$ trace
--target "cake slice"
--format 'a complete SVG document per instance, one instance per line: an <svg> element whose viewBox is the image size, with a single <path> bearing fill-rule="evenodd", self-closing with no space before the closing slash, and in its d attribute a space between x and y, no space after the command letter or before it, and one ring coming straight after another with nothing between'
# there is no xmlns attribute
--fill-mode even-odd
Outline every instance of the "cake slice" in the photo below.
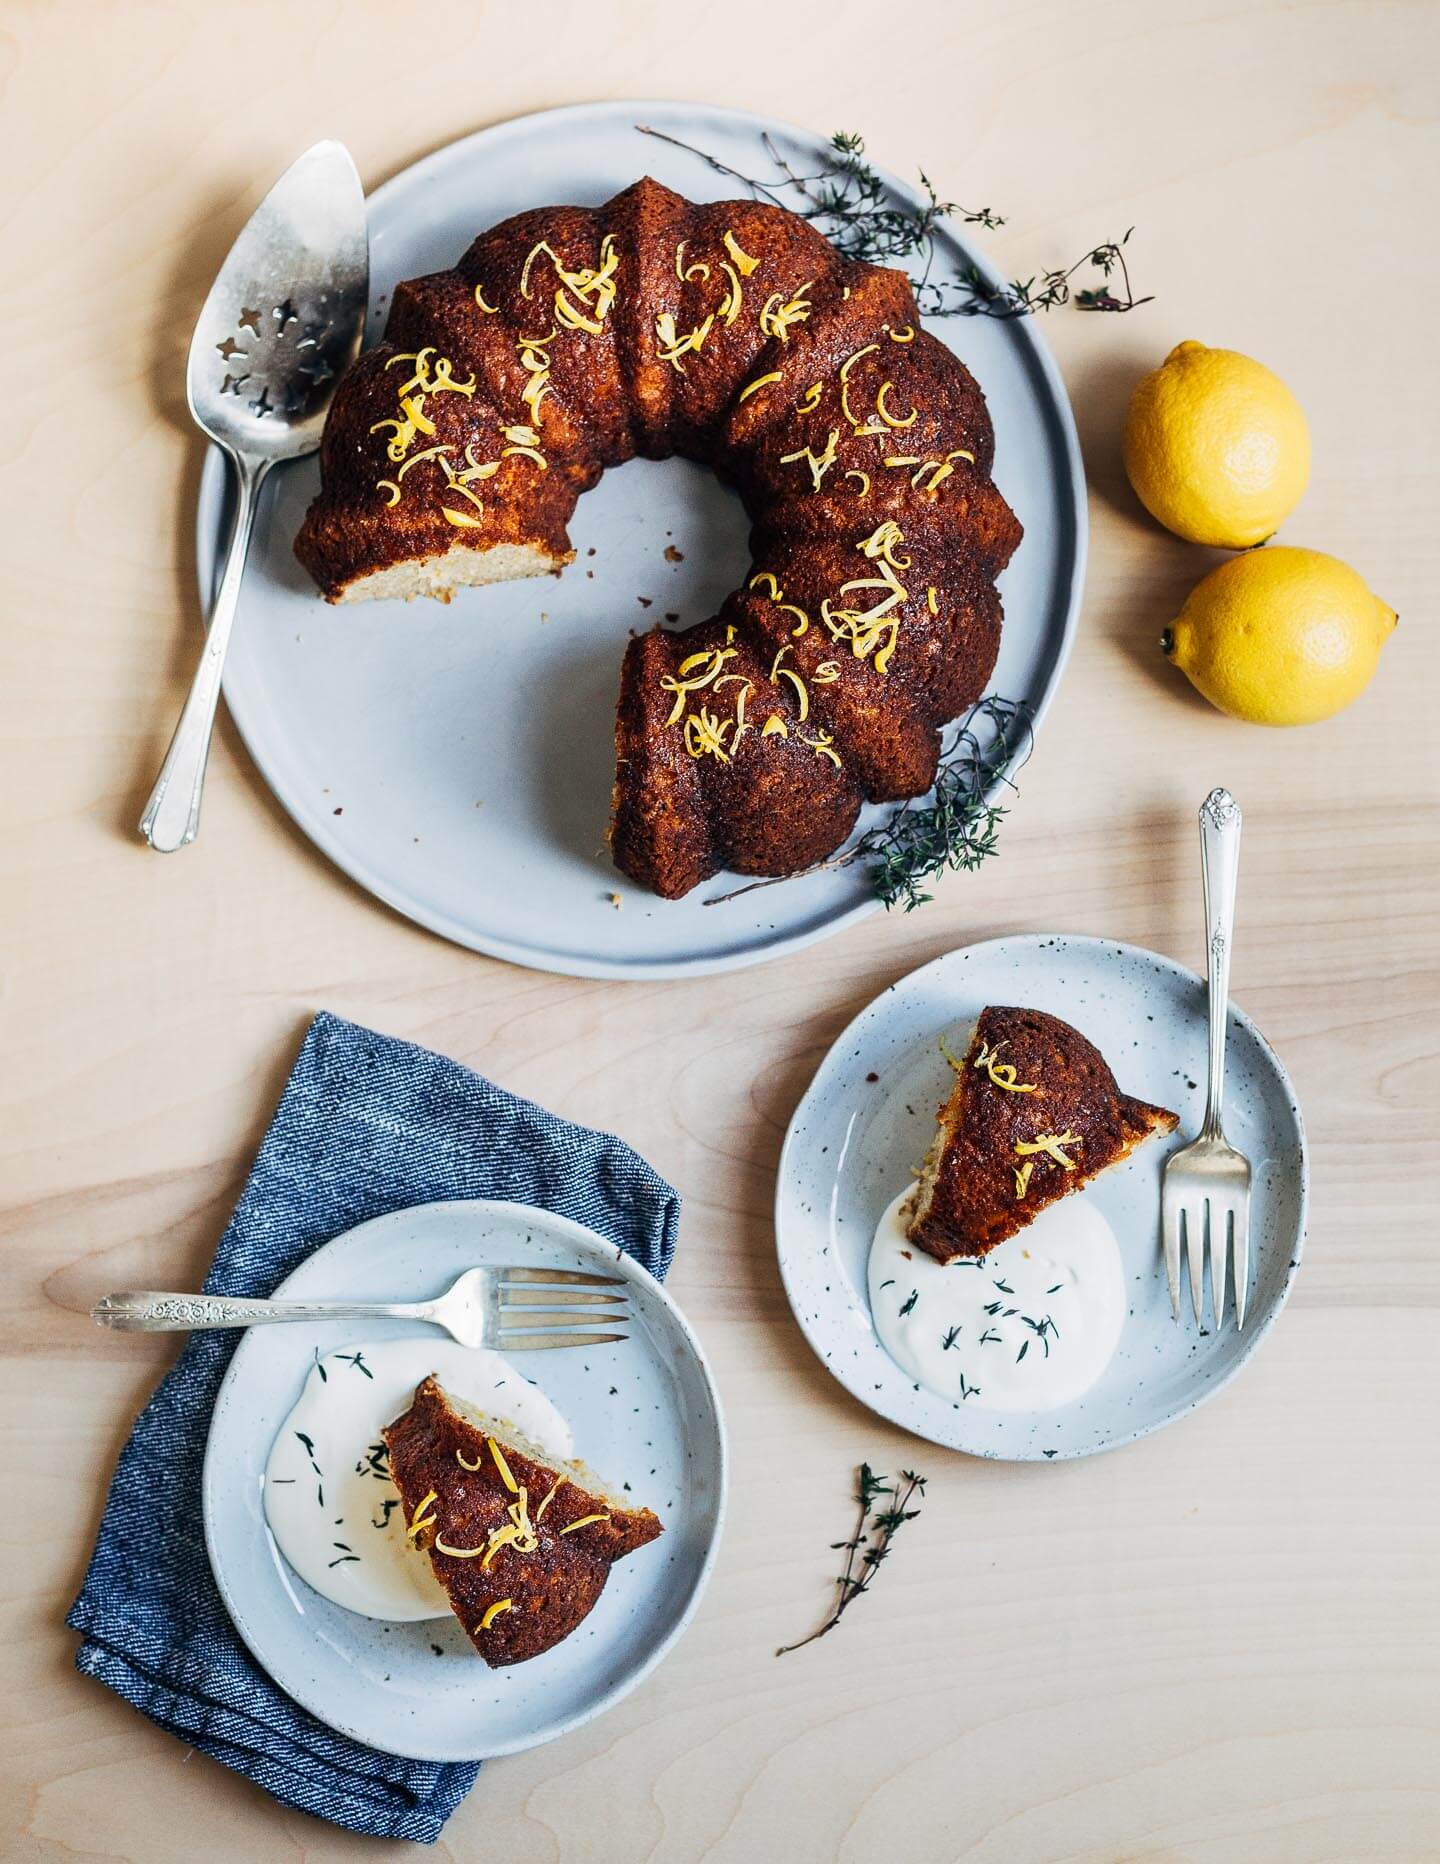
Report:
<svg viewBox="0 0 1440 1864"><path fill-rule="evenodd" d="M428 1558L453 1610L480 1656L494 1668L538 1657L569 1636L589 1613L604 1588L612 1563L658 1537L662 1524L649 1508L634 1508L579 1461L557 1462L511 1427L448 1394L432 1375L418 1385L410 1408L382 1432L412 1541Z"/></svg>
<svg viewBox="0 0 1440 1864"><path fill-rule="evenodd" d="M991 1006L976 1021L964 1059L950 1058L957 1075L916 1188L907 1227L908 1238L940 1262L984 1255L1032 1222L1042 1209L1082 1187L1153 1134L1174 1131L1178 1114L1123 1094L1099 1050L1072 1026L1050 1014L1022 1008Z"/></svg>

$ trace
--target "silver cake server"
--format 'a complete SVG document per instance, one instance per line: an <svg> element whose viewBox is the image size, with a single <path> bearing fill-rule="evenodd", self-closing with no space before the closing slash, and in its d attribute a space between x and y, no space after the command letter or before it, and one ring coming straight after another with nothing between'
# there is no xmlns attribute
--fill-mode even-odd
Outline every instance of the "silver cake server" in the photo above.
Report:
<svg viewBox="0 0 1440 1864"><path fill-rule="evenodd" d="M193 336L187 368L187 398L194 420L233 462L237 484L236 510L202 656L167 755L138 826L152 849L172 853L196 839L212 727L260 489L272 465L315 451L338 377L359 350L368 298L369 258L363 191L352 158L339 142L328 140L315 144L288 169L265 197L237 238L206 299Z"/></svg>

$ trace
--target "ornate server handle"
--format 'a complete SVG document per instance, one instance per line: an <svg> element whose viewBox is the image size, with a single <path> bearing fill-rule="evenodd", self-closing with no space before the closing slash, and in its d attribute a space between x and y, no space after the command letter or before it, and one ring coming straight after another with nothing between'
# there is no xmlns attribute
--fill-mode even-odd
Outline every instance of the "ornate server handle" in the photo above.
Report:
<svg viewBox="0 0 1440 1864"><path fill-rule="evenodd" d="M122 1331L155 1332L220 1329L281 1322L380 1317L414 1319L428 1318L428 1303L388 1304L285 1300L244 1300L218 1296L150 1291L127 1291L108 1294L92 1310L92 1319L100 1326Z"/></svg>
<svg viewBox="0 0 1440 1864"><path fill-rule="evenodd" d="M1227 789L1215 788L1206 799L1199 812L1207 955L1209 1065L1205 1133L1219 1135L1221 1127L1230 967L1242 822L1242 812Z"/></svg>

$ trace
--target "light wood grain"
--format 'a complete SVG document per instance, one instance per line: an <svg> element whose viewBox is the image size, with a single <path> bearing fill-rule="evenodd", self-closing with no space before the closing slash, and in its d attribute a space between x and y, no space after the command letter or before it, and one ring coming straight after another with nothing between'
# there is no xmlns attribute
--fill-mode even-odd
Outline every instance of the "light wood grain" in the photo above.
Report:
<svg viewBox="0 0 1440 1864"><path fill-rule="evenodd" d="M334 1859L366 1848L190 1754L73 1670L62 1616L82 1572L114 1454L171 1349L93 1332L84 1309L106 1287L199 1278L308 1016L321 1005L437 1047L576 1120L616 1125L687 1197L673 1287L714 1355L735 1446L732 1522L704 1609L672 1660L614 1714L553 1748L489 1766L436 1853L460 1859L1194 1860L1199 1862L1440 1857L1436 1185L1440 1098L1436 925L1440 787L1432 617L1439 578L1435 315L1439 12L1432 3L1204 5L1203 0L1029 0L1028 4L632 5L134 4L4 4L0 51L6 395L0 470L4 658L0 1390L7 1440L0 1847L6 1857ZM183 350L208 278L267 182L315 136L344 137L369 184L461 132L548 103L640 92L727 102L868 133L876 157L1010 217L990 248L1010 271L1029 272L1133 225L1136 278L1158 301L1124 321L1058 313L1046 325L1074 397L1092 479L1093 567L1077 651L992 868L939 900L743 977L627 987L536 976L453 950L366 899L297 837L222 723L199 846L162 863L131 832L189 676L195 633L190 527L200 450L183 417ZM1079 1466L1005 1469L926 1451L861 1411L813 1362L782 1300L768 1215L780 1137L809 1072L843 1021L893 977L967 938L1036 927L1107 933L1197 961L1194 806L1220 780L1244 800L1248 829L1235 990L1294 1070L1314 1146L1313 1228L1287 1318L1242 1381L1167 1435ZM1351 559L1403 616L1374 690L1331 725L1270 735L1211 714L1156 659L1158 629L1210 559L1144 522L1118 470L1118 417L1133 378L1183 336L1247 349L1283 372L1312 419L1315 480L1284 536ZM932 1477L926 1513L841 1635L777 1663L771 1652L820 1613L858 1458L917 1461Z"/></svg>

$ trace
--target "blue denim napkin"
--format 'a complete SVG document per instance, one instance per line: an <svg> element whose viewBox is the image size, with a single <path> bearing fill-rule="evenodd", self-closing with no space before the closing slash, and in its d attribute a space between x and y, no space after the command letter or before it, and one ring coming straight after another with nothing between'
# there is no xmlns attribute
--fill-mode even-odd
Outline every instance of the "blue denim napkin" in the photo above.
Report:
<svg viewBox="0 0 1440 1864"><path fill-rule="evenodd" d="M679 1220L679 1196L620 1140L561 1120L437 1054L322 1013L312 1024L205 1283L207 1292L265 1297L318 1246L360 1222L406 1206L447 1199L500 1198L540 1207L592 1227L662 1278L671 1263ZM329 1729L278 1689L240 1641L216 1588L203 1543L200 1476L212 1407L239 1333L193 1334L140 1417L120 1458L89 1571L66 1623L84 1634L76 1663L163 1727L296 1807L362 1833L433 1843L477 1776L477 1764L425 1764L377 1752Z"/></svg>

